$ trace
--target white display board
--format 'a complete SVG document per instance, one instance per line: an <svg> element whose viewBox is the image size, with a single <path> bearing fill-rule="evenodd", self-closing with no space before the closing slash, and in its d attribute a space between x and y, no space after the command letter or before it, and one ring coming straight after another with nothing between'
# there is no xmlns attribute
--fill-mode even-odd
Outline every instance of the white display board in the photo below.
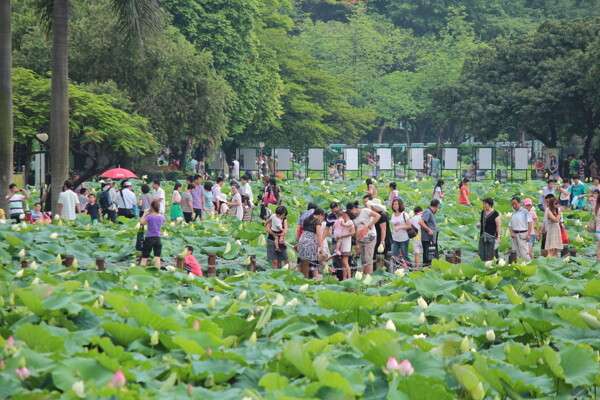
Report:
<svg viewBox="0 0 600 400"><path fill-rule="evenodd" d="M514 170L524 170L528 169L529 165L529 160L530 148L514 148Z"/></svg>
<svg viewBox="0 0 600 400"><path fill-rule="evenodd" d="M390 148L377 148L376 153L380 158L379 166L380 170L393 170L392 149Z"/></svg>
<svg viewBox="0 0 600 400"><path fill-rule="evenodd" d="M223 164L222 160L224 156L223 152L219 150L212 149L208 151L209 164L209 168L212 170L221 170L223 166Z"/></svg>
<svg viewBox="0 0 600 400"><path fill-rule="evenodd" d="M349 171L355 171L359 170L359 150L356 148L343 148L344 158L346 162L346 170Z"/></svg>
<svg viewBox="0 0 600 400"><path fill-rule="evenodd" d="M481 170L492 170L493 168L493 149L491 148L479 148L478 151L478 169Z"/></svg>
<svg viewBox="0 0 600 400"><path fill-rule="evenodd" d="M443 151L443 157L444 167L442 167L446 170L455 170L459 169L458 166L458 149L456 148L444 148Z"/></svg>
<svg viewBox="0 0 600 400"><path fill-rule="evenodd" d="M278 170L281 171L285 171L290 170L290 165L291 153L290 149L279 148L275 148L275 157L277 158L278 162Z"/></svg>
<svg viewBox="0 0 600 400"><path fill-rule="evenodd" d="M411 148L410 150L411 164L411 169L416 170L420 170L424 169L424 148Z"/></svg>
<svg viewBox="0 0 600 400"><path fill-rule="evenodd" d="M324 166L323 148L308 148L308 170L323 170Z"/></svg>
<svg viewBox="0 0 600 400"><path fill-rule="evenodd" d="M242 171L251 170L256 170L256 158L257 160L256 154L257 152L255 148L240 148L241 167Z"/></svg>

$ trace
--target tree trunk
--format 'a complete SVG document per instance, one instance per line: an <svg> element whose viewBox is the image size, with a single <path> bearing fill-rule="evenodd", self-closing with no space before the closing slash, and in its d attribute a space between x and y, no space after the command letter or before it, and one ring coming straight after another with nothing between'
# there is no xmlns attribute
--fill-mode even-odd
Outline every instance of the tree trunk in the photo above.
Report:
<svg viewBox="0 0 600 400"><path fill-rule="evenodd" d="M384 121L380 127L379 125L378 132L378 142L379 144L383 143L383 139L384 135L385 132L388 127Z"/></svg>
<svg viewBox="0 0 600 400"><path fill-rule="evenodd" d="M8 191L8 185L12 182L13 160L13 117L12 94L12 51L11 42L12 38L11 31L11 0L0 0L0 190L3 194ZM0 208L7 209L7 203L4 195L0 195Z"/></svg>
<svg viewBox="0 0 600 400"><path fill-rule="evenodd" d="M50 144L52 187L52 209L56 210L58 197L62 190L63 182L68 178L70 145L68 118L69 114L68 79L68 22L69 0L55 0L54 4L52 20L53 37L52 56L51 101L50 130Z"/></svg>

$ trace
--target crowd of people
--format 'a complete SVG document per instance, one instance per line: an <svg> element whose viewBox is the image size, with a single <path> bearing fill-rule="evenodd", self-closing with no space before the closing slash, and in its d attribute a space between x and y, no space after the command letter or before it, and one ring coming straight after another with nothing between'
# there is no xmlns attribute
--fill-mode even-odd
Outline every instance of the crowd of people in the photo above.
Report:
<svg viewBox="0 0 600 400"><path fill-rule="evenodd" d="M161 231L166 221L167 199L171 202L169 217L173 223L191 223L207 215L226 214L241 220L251 221L254 207L259 207L267 235L267 260L271 262L272 268L280 268L289 262L287 248L293 246L297 249L298 260L308 260L313 276L331 259L339 279L349 279L352 266L356 267L358 256L363 273L370 273L377 267L377 254L390 254L396 266L417 268L430 265L438 253L438 233L436 216L448 197L442 178L436 182L426 208L419 206L407 211L396 182L388 183L389 195L385 200L380 199L375 179L367 179L361 206L359 201L348 202L343 208L337 201L329 205L329 214L312 201L300 216L297 229L297 245L291 245L287 242L289 228L287 219L288 211L282 204L282 192L275 179L265 175L261 178L262 186L259 195L255 196L247 174L229 182L229 197L224 192L225 179L219 177L213 183L198 175L187 177L185 184L176 181L169 197L157 179L148 184L143 183L136 194L129 180L121 180L118 191L112 178L103 180L98 194L90 192L83 184L75 188L72 181L66 180L57 202L56 214L66 220L75 220L78 214L88 215L92 223L104 220L118 223L117 217L140 218L140 224L147 227L141 261L144 266L152 253L158 266L162 254ZM600 240L600 178L594 178L592 187L588 189L577 174L558 183L552 177L540 191L536 206L543 215L539 218L531 198L512 197L511 202L513 212L507 225L512 241L512 249L518 257L528 262L534 257L533 250L536 243L540 243L542 256L558 257L565 241L564 211L589 209L595 222L595 235ZM477 255L485 262L498 257L502 224L500 213L494 209L494 198L484 198L477 225L480 231ZM19 223L25 216L24 202L29 198L28 192L11 183L7 197L10 217ZM469 179L462 179L456 195L459 205L472 209ZM27 219L35 224L49 221L52 214L42 211L41 203L36 203L33 210L27 214ZM596 257L600 260L600 241ZM270 205L276 205L275 211L271 212Z"/></svg>

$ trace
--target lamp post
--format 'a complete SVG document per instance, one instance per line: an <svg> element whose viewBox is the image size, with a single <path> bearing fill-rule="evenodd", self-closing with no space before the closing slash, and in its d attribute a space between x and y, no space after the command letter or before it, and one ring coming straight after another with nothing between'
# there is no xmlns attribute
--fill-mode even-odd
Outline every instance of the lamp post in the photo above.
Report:
<svg viewBox="0 0 600 400"><path fill-rule="evenodd" d="M43 151L35 155L35 186L40 188L40 201L41 203L44 190L45 179L46 155ZM48 139L48 134L43 132L36 135L37 142L35 143L35 147L34 151L41 150L45 147L45 143Z"/></svg>

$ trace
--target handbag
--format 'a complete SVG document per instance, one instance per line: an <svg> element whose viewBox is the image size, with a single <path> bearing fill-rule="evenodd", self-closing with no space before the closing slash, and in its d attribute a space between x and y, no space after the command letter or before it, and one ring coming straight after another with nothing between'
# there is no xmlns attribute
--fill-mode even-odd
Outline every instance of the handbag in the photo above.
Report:
<svg viewBox="0 0 600 400"><path fill-rule="evenodd" d="M409 238L411 239L417 236L417 231L411 223L411 224L410 228L406 230L407 233ZM407 222L406 219L406 215L405 218L405 222Z"/></svg>
<svg viewBox="0 0 600 400"><path fill-rule="evenodd" d="M566 229L561 224L561 233L562 243L565 244L569 244L570 242Z"/></svg>
<svg viewBox="0 0 600 400"><path fill-rule="evenodd" d="M277 200L274 194L274 192L271 188L271 190L268 190L266 197L263 201L263 205L267 206L269 204L276 204L277 202Z"/></svg>
<svg viewBox="0 0 600 400"><path fill-rule="evenodd" d="M145 234L143 226L137 231L136 242L135 247L136 251L140 251L143 249L144 245L145 238Z"/></svg>
<svg viewBox="0 0 600 400"><path fill-rule="evenodd" d="M594 218L592 218L588 223L586 226L586 231L592 233L594 233L595 232L597 228L596 223L596 219Z"/></svg>

